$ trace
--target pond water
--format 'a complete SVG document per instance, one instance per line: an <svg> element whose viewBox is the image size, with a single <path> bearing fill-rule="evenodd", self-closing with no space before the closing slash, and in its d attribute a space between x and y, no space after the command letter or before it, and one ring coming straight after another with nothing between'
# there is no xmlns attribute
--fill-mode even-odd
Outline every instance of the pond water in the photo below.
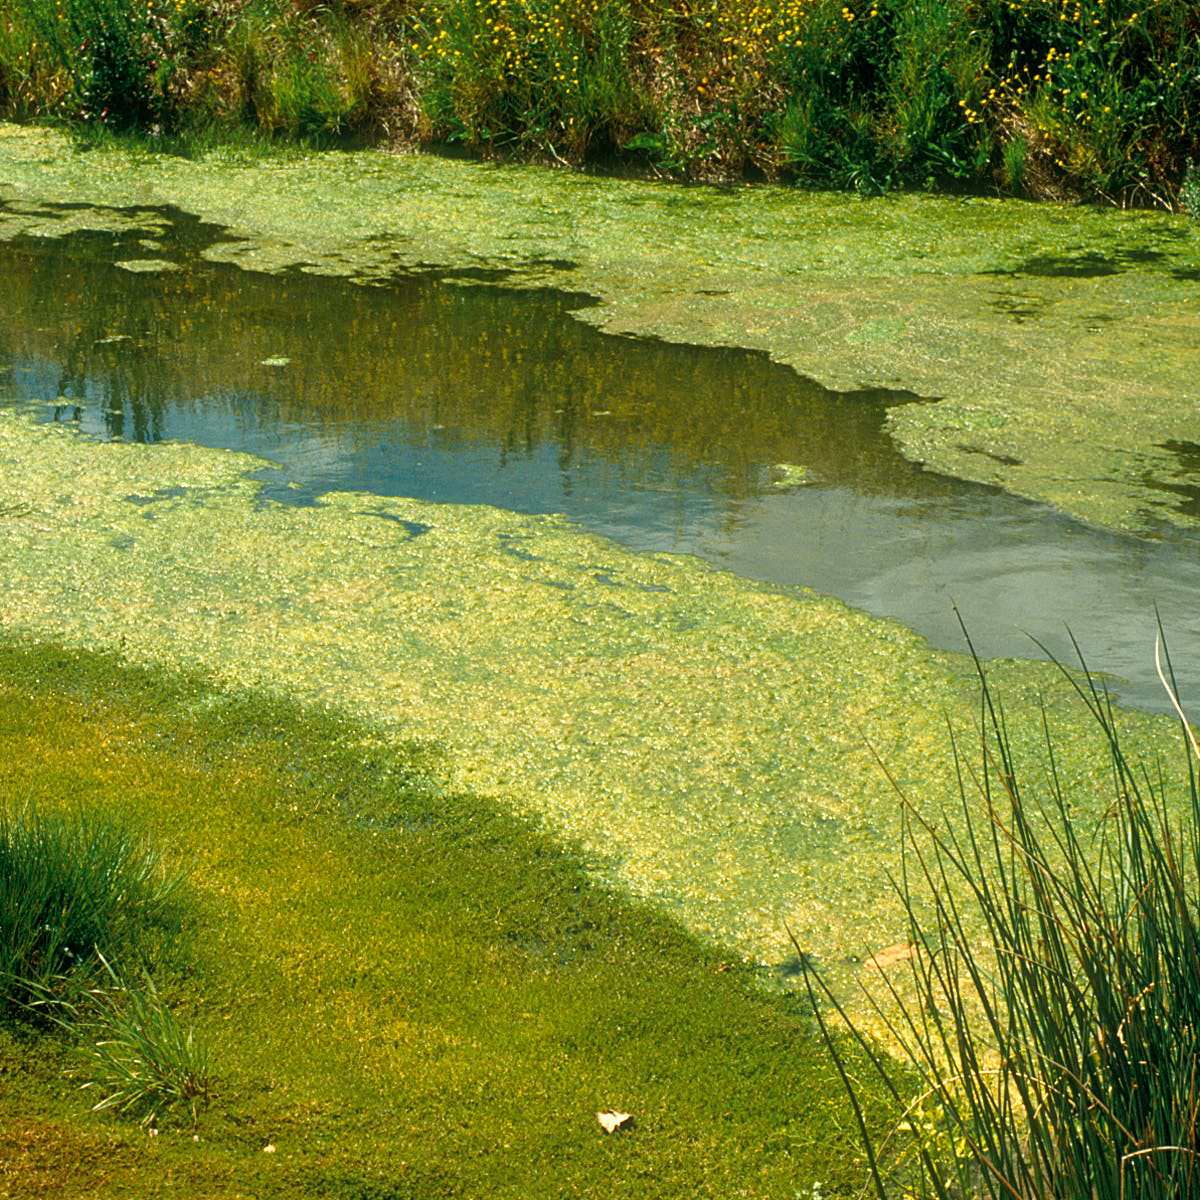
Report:
<svg viewBox="0 0 1200 1200"><path fill-rule="evenodd" d="M1157 710L1166 708L1152 665L1156 605L1167 629L1186 700L1200 685L1200 536L1162 527L1139 539L1091 528L1006 493L924 471L900 456L884 429L887 409L914 398L899 393L832 393L757 354L610 337L571 317L587 298L489 288L477 280L406 276L373 288L307 274L259 275L201 259L220 232L172 212L147 213L147 230L0 243L0 396L46 421L69 422L90 435L150 442L173 439L249 451L275 464L262 473L265 499L312 505L331 489L565 514L582 526L635 549L693 554L742 575L786 586L808 586L915 629L939 646L962 649L956 604L984 656L1039 657L1035 637L1057 654L1070 656L1069 626L1093 667L1115 675L1123 702ZM1194 506L1200 491L1174 481L1181 506ZM1182 445L1180 462L1195 462L1200 487L1200 447ZM165 262L172 270L128 269Z"/></svg>

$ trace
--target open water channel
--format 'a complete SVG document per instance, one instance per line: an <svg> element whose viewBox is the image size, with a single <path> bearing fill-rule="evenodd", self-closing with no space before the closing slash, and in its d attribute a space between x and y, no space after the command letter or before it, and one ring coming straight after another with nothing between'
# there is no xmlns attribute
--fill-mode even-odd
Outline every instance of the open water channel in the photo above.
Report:
<svg viewBox="0 0 1200 1200"><path fill-rule="evenodd" d="M252 452L274 464L262 472L264 500L314 505L326 491L345 490L565 514L583 527L636 549L693 554L736 573L782 585L804 585L913 628L941 647L962 649L956 604L984 656L1040 657L1033 639L1070 658L1069 626L1093 667L1112 674L1122 702L1159 711L1167 707L1152 666L1156 605L1163 618L1185 696L1200 693L1200 535L1175 527L1148 527L1144 538L1097 530L1007 493L925 471L898 454L885 429L887 409L914 397L888 392L832 393L757 354L611 337L571 317L586 297L490 288L485 281L406 276L374 288L308 274L258 275L200 257L221 233L170 212L167 231L0 242L0 394L43 421L68 422L94 437L152 442L173 439ZM148 263L169 262L171 271L127 269ZM1182 505L1199 497L1174 481Z"/></svg>

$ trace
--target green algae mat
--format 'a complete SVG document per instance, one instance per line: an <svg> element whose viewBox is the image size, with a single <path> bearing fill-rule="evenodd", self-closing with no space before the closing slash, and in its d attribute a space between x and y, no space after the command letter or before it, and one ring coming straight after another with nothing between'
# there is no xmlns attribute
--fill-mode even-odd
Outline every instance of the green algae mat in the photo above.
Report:
<svg viewBox="0 0 1200 1200"><path fill-rule="evenodd" d="M601 179L531 167L504 167L368 152L239 162L233 153L196 161L109 149L75 150L63 135L43 130L0 125L0 236L101 227L119 218L87 211L88 205L173 205L228 228L231 240L208 253L258 270L305 269L371 280L403 268L482 273L507 286L554 286L590 293L602 302L578 315L613 332L759 349L832 388L892 387L937 399L893 411L890 430L906 454L936 469L1047 501L1087 521L1137 532L1160 520L1195 524L1196 516L1156 484L1188 483L1185 448L1200 442L1200 234L1181 217L961 198L898 196L868 200L766 187L719 190ZM83 206L64 218L43 206L56 200Z"/></svg>
<svg viewBox="0 0 1200 1200"><path fill-rule="evenodd" d="M245 692L353 717L351 752L367 758L395 744L419 746L436 797L472 794L497 811L521 813L586 854L593 875L675 914L687 929L785 977L797 968L785 930L848 992L870 953L905 938L905 922L889 888L902 830L897 800L873 756L930 813L957 794L946 725L970 729L979 699L972 663L815 593L751 583L688 558L629 553L558 518L338 492L307 508L271 502L253 476L262 461L194 446L101 443L0 410L0 630L204 678L189 702L199 723ZM764 188L719 192L373 153L198 163L113 150L76 151L57 133L0 126L0 237L136 229L146 234L129 270L163 269L153 231L170 204L229 230L206 255L269 273L296 267L375 283L403 270L436 270L514 287L556 285L600 298L577 316L612 331L759 349L832 387L901 387L936 399L891 410L890 427L903 451L942 470L1040 498L1095 523L1133 530L1194 519L1162 487L1183 478L1178 447L1197 443L1200 255L1195 234L1176 218L918 197L862 202ZM221 1152L227 1182L249 1163L307 1188L260 1155L276 1128L304 1134L309 1165L359 1121L379 1138L377 1089L408 1085L406 1054L449 1064L462 1117L450 1142L504 1194L527 1194L527 1177L465 1135L470 1116L498 1098L472 1076L473 1029L398 1020L383 1035L366 1012L396 980L365 955L343 963L345 940L363 922L390 938L388 863L286 807L268 812L247 851L266 883L226 846L247 833L247 795L223 808L199 785L196 812L180 792L169 804L210 885L210 933L232 962L256 960L288 1021L260 1020L229 1036L236 1059L296 1058L266 1081L248 1073L237 1086L270 1096ZM1049 666L1003 661L991 668L1023 766L1040 761L1043 710L1061 749L1058 771L1088 821L1105 793L1105 753L1067 679ZM127 1135L60 1132L49 1074L0 1149L51 1172L55 1137L91 1168L107 1154L135 1161ZM766 1115L744 1160L770 1163L771 1181L745 1180L745 1194L788 1194L782 1160L813 1141L812 1125L773 1134ZM386 1196L389 1177L366 1148L356 1163L324 1162L320 1195ZM1123 732L1148 756L1179 752L1170 721L1124 713ZM661 1195L695 1193L668 1153L661 1168L625 1164L614 1194L653 1195L640 1171L664 1170ZM549 1143L513 1117L500 1144L528 1165ZM405 829L402 814L356 811L349 839ZM91 743L94 795L119 775L110 738ZM461 1181L428 1162L412 1171L419 1194L452 1194ZM177 1181L198 1179L186 1147L152 1152ZM61 738L87 737L88 718L60 696ZM143 770L147 781L181 758L175 730ZM288 899L335 918L287 927ZM416 1139L422 1115L403 1100L388 1111ZM290 799L346 814L340 790ZM352 876L371 919L337 907ZM521 1014L502 999L491 1018L500 1040ZM564 1142L591 1170L619 1141L581 1149ZM534 852L509 828L498 842L518 859ZM845 1153L842 1110L820 1113ZM233 999L199 980L196 1005ZM671 1098L653 1093L648 1112L662 1122ZM542 942L517 931L521 953L542 954ZM117 752L134 754L136 710ZM661 1041L662 1029L643 1020L644 1042ZM673 1137L720 1140L671 1124ZM554 1026L546 1045L579 1036ZM268 860L281 847L292 871Z"/></svg>
<svg viewBox="0 0 1200 1200"><path fill-rule="evenodd" d="M524 516L498 510L333 492L312 508L267 502L248 473L262 464L247 456L186 446L95 443L59 427L0 413L0 464L6 496L0 513L1 629L121 652L128 661L200 670L223 687L259 689L352 714L392 738L436 747L446 783L536 815L591 854L600 874L675 911L689 928L772 964L788 958L785 921L827 970L853 976L863 956L905 932L887 882L900 836L899 806L872 757L872 746L916 797L935 805L953 794L945 720L971 722L978 688L968 659L937 652L899 625L866 617L818 595L754 584L687 558L636 554L581 533L562 518ZM1082 796L1103 796L1103 755L1064 678L1047 665L1011 663L994 668L1023 752L1036 755L1043 700L1067 750L1060 769ZM1169 721L1130 714L1131 741L1170 754L1176 747Z"/></svg>
<svg viewBox="0 0 1200 1200"><path fill-rule="evenodd" d="M772 1198L856 1193L866 1167L834 1068L795 1000L759 987L757 974L682 933L676 923L587 882L578 859L536 829L479 798L430 792L409 750L361 752L362 728L257 696L215 695L184 673L125 669L110 656L0 639L0 808L33 803L42 814L83 806L146 833L172 867L186 867L184 938L155 969L160 991L208 1048L215 1094L193 1129L185 1116L169 1115L152 1128L89 1111L83 1062L52 1036L0 1026L0 1195L7 1200L107 1200L182 1196L192 1200L387 1200L461 1197ZM613 1106L634 1114L634 1127L608 1138L594 1115Z"/></svg>
<svg viewBox="0 0 1200 1200"><path fill-rule="evenodd" d="M9 414L0 417L0 564L5 572L4 629L120 651L132 661L203 669L219 684L256 688L348 711L382 730L440 748L447 782L539 816L592 854L601 874L676 911L690 928L768 963L788 958L785 920L827 969L854 975L862 955L903 933L888 885L900 830L896 801L872 757L872 746L917 798L936 804L952 793L945 723L972 720L977 686L968 660L934 652L917 635L815 595L746 582L689 559L630 554L557 518L337 493L306 509L265 502L248 457L185 446L98 445ZM718 192L374 153L199 163L112 150L76 151L56 133L0 126L0 236L55 236L79 229L141 230L146 263L155 261L156 206L174 204L229 231L206 255L265 272L299 267L375 282L403 269L440 269L520 287L555 283L601 297L579 315L613 330L760 347L833 385L888 384L946 398L892 410L894 434L940 467L986 462L986 477L1112 524L1187 516L1146 483L1147 462L1196 436L1192 391L1198 368L1195 236L1175 218L917 197L865 202L765 188ZM1035 753L1042 700L1065 726L1073 779L1088 791L1096 737L1053 668L1007 663L996 668L1028 753ZM1168 723L1129 716L1149 750L1170 742ZM1083 311L1103 334L1081 338Z"/></svg>

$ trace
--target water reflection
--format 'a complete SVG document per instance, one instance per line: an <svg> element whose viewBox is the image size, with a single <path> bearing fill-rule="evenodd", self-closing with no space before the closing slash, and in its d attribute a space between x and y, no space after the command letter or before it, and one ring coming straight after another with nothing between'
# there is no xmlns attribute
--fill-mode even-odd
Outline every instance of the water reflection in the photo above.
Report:
<svg viewBox="0 0 1200 1200"><path fill-rule="evenodd" d="M353 489L538 512L557 511L637 549L695 553L739 573L781 584L809 585L880 615L894 616L944 646L961 646L952 604L959 603L986 655L1034 654L1027 632L1064 652L1066 623L1081 637L1094 665L1126 677L1125 700L1162 709L1150 659L1157 602L1188 682L1200 680L1200 624L1192 602L1200 582L1196 537L1170 530L1154 542L1105 534L1001 493L922 471L900 456L882 429L887 407L909 397L879 392L833 394L756 355L605 337L569 316L585 300L552 293L520 294L414 278L376 289L301 275L266 277L195 261L195 252L213 232L185 222L166 248L186 269L155 275L130 273L112 264L148 255L133 233L0 246L0 365L10 369L0 388L47 420L69 421L91 434L150 442L170 437L251 451L278 464L266 475L267 495L312 503L327 489Z"/></svg>

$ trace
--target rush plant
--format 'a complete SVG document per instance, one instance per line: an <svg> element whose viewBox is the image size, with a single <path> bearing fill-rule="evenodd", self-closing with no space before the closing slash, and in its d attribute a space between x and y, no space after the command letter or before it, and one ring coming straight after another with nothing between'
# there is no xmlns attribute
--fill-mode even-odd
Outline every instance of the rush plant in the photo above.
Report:
<svg viewBox="0 0 1200 1200"><path fill-rule="evenodd" d="M907 822L902 869L895 883L908 916L911 974L890 979L875 1007L906 1061L905 1068L858 1036L899 1110L896 1137L882 1144L864 1132L875 1194L1035 1200L1069 1197L1154 1200L1195 1195L1200 1187L1200 805L1196 743L1178 705L1170 667L1160 671L1184 726L1180 763L1141 762L1125 745L1107 691L1086 672L1075 688L1099 729L1111 794L1098 827L1077 815L1093 808L1059 769L1053 728L1044 718L1044 771L1034 780L1017 767L1002 707L982 670L978 750L968 755L954 734L950 746L960 781L960 822L933 822L901 796ZM847 1016L834 992L811 969L806 976L810 997ZM916 1101L902 1083L900 1071L915 1068L923 1083ZM820 1018L830 1052L841 1062L827 1007Z"/></svg>
<svg viewBox="0 0 1200 1200"><path fill-rule="evenodd" d="M54 992L62 978L81 970L88 973L97 953L111 959L144 959L154 950L160 938L178 927L180 914L177 897L181 876L164 868L160 855L135 834L111 820L80 812L63 815L30 809L0 810L0 1017L20 1010Z"/></svg>
<svg viewBox="0 0 1200 1200"><path fill-rule="evenodd" d="M152 1125L182 1109L194 1125L201 1109L211 1099L212 1083L207 1044L168 1007L148 973L134 984L122 979L109 962L97 954L100 969L96 984L55 1006L55 1019L79 1044L87 1080L83 1086L97 1094L92 1109L140 1119L143 1124Z"/></svg>

